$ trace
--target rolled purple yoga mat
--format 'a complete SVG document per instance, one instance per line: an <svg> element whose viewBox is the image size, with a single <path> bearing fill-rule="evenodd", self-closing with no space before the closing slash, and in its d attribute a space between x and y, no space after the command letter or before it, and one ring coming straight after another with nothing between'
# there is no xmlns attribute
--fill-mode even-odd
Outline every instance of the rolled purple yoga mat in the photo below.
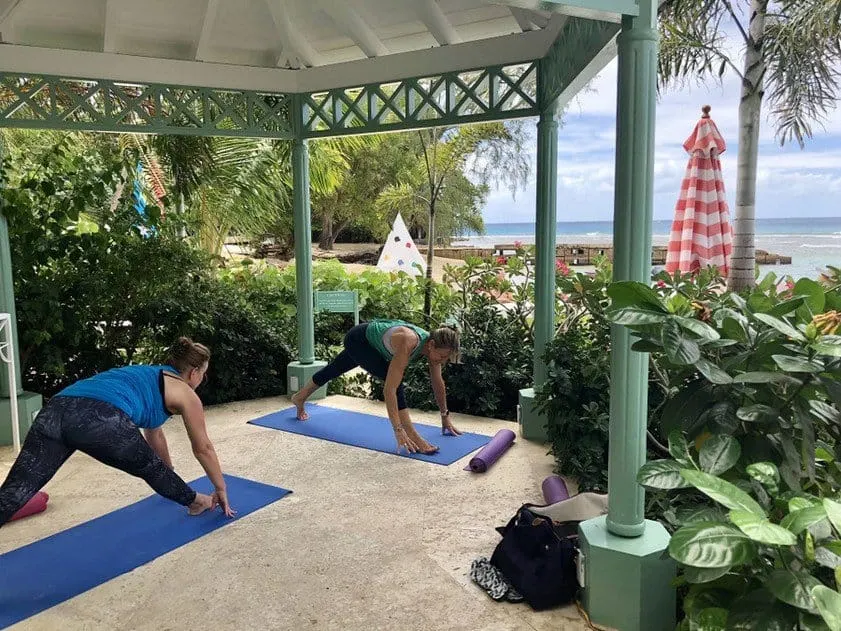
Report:
<svg viewBox="0 0 841 631"><path fill-rule="evenodd" d="M515 439L515 433L511 430L507 429L503 429L498 431L488 444L483 447L470 461L468 465L465 469L478 473L485 473L503 454L513 443Z"/></svg>
<svg viewBox="0 0 841 631"><path fill-rule="evenodd" d="M568 490L563 479L555 474L546 478L542 484L542 489L544 498L547 505L553 504L569 498Z"/></svg>

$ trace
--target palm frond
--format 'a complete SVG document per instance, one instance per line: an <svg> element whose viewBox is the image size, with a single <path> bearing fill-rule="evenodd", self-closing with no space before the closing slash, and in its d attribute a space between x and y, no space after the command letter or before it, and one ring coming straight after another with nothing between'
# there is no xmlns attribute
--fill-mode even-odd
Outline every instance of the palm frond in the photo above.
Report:
<svg viewBox="0 0 841 631"><path fill-rule="evenodd" d="M797 0L797 2L784 2L780 8L780 14L769 19L766 34L765 56L768 69L766 77L766 95L777 130L777 138L781 145L795 140L803 148L807 139L812 137L814 124L823 126L830 112L835 109L839 87L841 53L841 0Z"/></svg>

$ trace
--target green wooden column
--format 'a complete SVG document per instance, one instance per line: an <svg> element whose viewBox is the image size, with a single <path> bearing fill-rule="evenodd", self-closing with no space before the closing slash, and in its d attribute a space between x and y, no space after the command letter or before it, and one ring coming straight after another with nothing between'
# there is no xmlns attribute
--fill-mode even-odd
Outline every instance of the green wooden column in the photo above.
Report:
<svg viewBox="0 0 841 631"><path fill-rule="evenodd" d="M534 337L533 377L535 387L543 386L547 377L547 366L542 356L554 334L555 302L555 273L557 214L557 143L558 125L555 100L543 106L537 128L536 236ZM521 434L523 438L540 441L546 440L545 417L534 409L534 388L520 390L519 397Z"/></svg>
<svg viewBox="0 0 841 631"><path fill-rule="evenodd" d="M326 362L315 361L312 267L312 243L309 164L309 154L306 140L297 138L292 141L293 197L296 284L297 302L298 360L290 363L287 369L287 393L291 395L303 386ZM310 398L322 398L326 390L322 388Z"/></svg>
<svg viewBox="0 0 841 631"><path fill-rule="evenodd" d="M12 334L15 351L14 366L18 394L22 392L22 385L19 360L19 352L13 281L13 276L8 224L6 217L0 211L0 313L10 313L12 317ZM0 360L0 397L9 398L8 379L8 364Z"/></svg>
<svg viewBox="0 0 841 631"><path fill-rule="evenodd" d="M13 368L15 372L18 409L18 418L13 421L18 423L21 439L23 440L37 413L42 408L42 396L36 393L24 392L20 369L19 350L13 281L13 272L7 218L0 211L0 312L12 314L12 339L15 351ZM8 384L9 365L0 360L0 445L10 445L13 441L10 395Z"/></svg>
<svg viewBox="0 0 841 631"><path fill-rule="evenodd" d="M670 542L668 533L658 522L644 520L644 491L636 482L636 474L644 462L647 416L648 355L631 351L631 340L625 328L614 326L611 332L611 389L609 471L609 511L608 516L582 523L580 530L585 571L585 604L594 622L624 631L654 631L675 629L675 592L671 584L675 570L674 563L662 554ZM653 196L657 63L657 0L641 0L639 17L624 17L618 43L618 93L614 223L614 279L650 282L651 270L650 262Z"/></svg>
<svg viewBox="0 0 841 631"><path fill-rule="evenodd" d="M534 332L534 386L543 386L547 377L547 368L543 355L554 334L556 274L555 266L557 218L557 145L558 123L553 103L548 110L542 111L537 127L536 235L535 294Z"/></svg>

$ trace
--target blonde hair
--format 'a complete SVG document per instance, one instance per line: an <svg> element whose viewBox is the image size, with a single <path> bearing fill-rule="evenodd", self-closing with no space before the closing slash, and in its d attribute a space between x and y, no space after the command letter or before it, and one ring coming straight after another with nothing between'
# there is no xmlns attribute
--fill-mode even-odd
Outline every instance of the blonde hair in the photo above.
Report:
<svg viewBox="0 0 841 631"><path fill-rule="evenodd" d="M209 349L202 344L194 342L190 338L182 336L173 344L169 351L168 363L181 372L185 372L191 369L198 369L205 365L209 361L211 353Z"/></svg>
<svg viewBox="0 0 841 631"><path fill-rule="evenodd" d="M460 336L458 331L454 326L446 324L441 326L430 333L430 338L437 349L448 349L451 351L448 360L453 363L457 363L460 358Z"/></svg>

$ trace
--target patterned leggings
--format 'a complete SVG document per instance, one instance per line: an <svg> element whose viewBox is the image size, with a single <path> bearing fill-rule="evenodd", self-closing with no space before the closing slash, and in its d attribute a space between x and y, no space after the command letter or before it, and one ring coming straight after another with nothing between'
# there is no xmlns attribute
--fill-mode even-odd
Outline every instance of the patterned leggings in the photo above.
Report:
<svg viewBox="0 0 841 631"><path fill-rule="evenodd" d="M0 490L0 527L4 524L50 480L62 465L77 449L108 465L145 480L157 493L186 507L194 501L196 494L175 472L168 468L148 444L130 418L119 409L107 403L80 397L54 397L39 414L29 431L19 454Z"/></svg>

